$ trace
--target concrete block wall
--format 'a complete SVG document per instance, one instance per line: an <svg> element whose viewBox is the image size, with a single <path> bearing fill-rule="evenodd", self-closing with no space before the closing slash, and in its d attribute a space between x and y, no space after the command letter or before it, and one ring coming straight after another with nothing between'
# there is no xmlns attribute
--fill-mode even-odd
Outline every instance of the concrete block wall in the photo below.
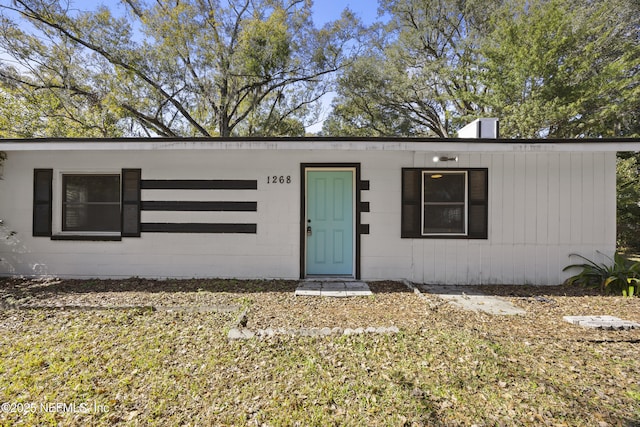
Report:
<svg viewBox="0 0 640 427"><path fill-rule="evenodd" d="M362 201L369 202L371 211L360 214L362 223L369 224L370 234L361 235L361 275L363 279L409 279L417 282L457 284L504 283L558 284L568 276L561 268L571 262L568 255L574 252L593 257L600 251L611 254L615 249L615 153L580 152L456 153L368 150L185 150L164 151L11 151L4 166L4 179L0 181L0 218L5 222L0 227L0 275L50 275L68 277L217 277L298 279L300 272L300 245L301 163L361 163L361 180L369 180L370 190L361 192ZM194 200L257 201L257 212L142 212L142 222L249 222L257 224L257 234L214 234L144 233L138 238L126 237L117 242L52 241L48 237L32 237L33 168L54 168L54 197L60 198L59 173L69 171L118 172L123 168L141 168L143 179L249 179L258 181L257 190L142 190L142 200ZM400 237L401 171L403 167L447 168L486 167L489 173L489 235L487 240L448 239L404 239ZM433 156L455 154L459 161L434 164ZM268 176L291 176L291 183L267 183ZM54 224L59 222L59 200L54 212Z"/></svg>

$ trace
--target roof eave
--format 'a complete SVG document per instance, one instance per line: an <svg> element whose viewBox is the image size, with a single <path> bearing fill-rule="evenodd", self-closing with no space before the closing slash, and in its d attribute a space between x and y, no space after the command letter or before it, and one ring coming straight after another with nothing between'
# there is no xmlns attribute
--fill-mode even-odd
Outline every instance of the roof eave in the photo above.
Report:
<svg viewBox="0 0 640 427"><path fill-rule="evenodd" d="M69 139L64 138L28 139L8 139L0 140L0 151L10 152L23 151L137 151L160 150L309 150L366 151L466 152L604 152L640 151L640 138L592 139L563 139L559 140L545 139L447 139L425 138L335 138L325 137L303 138L246 138L163 138Z"/></svg>

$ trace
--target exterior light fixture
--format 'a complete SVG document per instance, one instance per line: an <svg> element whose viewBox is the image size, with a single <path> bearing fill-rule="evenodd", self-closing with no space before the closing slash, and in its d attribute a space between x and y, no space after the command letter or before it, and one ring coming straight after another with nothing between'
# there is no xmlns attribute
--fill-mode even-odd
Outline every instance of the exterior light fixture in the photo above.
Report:
<svg viewBox="0 0 640 427"><path fill-rule="evenodd" d="M433 162L437 163L438 162L442 162L453 161L457 162L458 161L458 157L457 156L453 157L441 156L436 156L434 157L433 158Z"/></svg>
<svg viewBox="0 0 640 427"><path fill-rule="evenodd" d="M430 175L430 178L433 179L437 179L442 178L442 176L444 175L438 173Z"/></svg>

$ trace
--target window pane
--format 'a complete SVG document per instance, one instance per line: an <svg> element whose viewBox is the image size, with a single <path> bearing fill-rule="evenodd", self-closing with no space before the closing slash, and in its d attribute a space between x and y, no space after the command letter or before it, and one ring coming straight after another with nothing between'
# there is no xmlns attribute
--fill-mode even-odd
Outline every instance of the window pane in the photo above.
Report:
<svg viewBox="0 0 640 427"><path fill-rule="evenodd" d="M63 222L62 231L113 232L120 232L120 175L63 175Z"/></svg>
<svg viewBox="0 0 640 427"><path fill-rule="evenodd" d="M464 205L425 205L424 212L424 233L464 233Z"/></svg>
<svg viewBox="0 0 640 427"><path fill-rule="evenodd" d="M100 176L84 175L65 175L64 178L64 201L73 203L98 202L120 202L120 177L116 175L104 175Z"/></svg>
<svg viewBox="0 0 640 427"><path fill-rule="evenodd" d="M82 204L80 205L73 205L65 207L65 221L63 231L120 231L120 205L98 205Z"/></svg>
<svg viewBox="0 0 640 427"><path fill-rule="evenodd" d="M425 174L424 185L424 202L465 202L465 175L461 173L452 174L450 173L435 172Z"/></svg>

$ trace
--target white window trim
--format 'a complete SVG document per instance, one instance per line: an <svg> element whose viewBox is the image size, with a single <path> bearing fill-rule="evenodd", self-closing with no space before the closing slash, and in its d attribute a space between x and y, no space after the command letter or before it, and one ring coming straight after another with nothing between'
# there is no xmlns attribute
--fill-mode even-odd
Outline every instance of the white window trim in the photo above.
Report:
<svg viewBox="0 0 640 427"><path fill-rule="evenodd" d="M54 170L52 189L53 206L52 217L52 231L54 236L95 236L114 237L121 236L121 231L114 232L96 231L62 231L63 220L62 216L63 206L63 175L116 175L120 177L120 182L122 182L121 170L107 169L65 169L63 170ZM120 199L120 210L122 210L122 202ZM121 189L118 191L121 193Z"/></svg>
<svg viewBox="0 0 640 427"><path fill-rule="evenodd" d="M421 234L424 236L468 236L468 212L469 208L468 191L468 170L462 170L432 169L422 169L421 186ZM464 194L463 223L464 231L461 233L425 233L424 229L425 211L425 193L424 188L426 175L434 175L432 174L464 175Z"/></svg>

